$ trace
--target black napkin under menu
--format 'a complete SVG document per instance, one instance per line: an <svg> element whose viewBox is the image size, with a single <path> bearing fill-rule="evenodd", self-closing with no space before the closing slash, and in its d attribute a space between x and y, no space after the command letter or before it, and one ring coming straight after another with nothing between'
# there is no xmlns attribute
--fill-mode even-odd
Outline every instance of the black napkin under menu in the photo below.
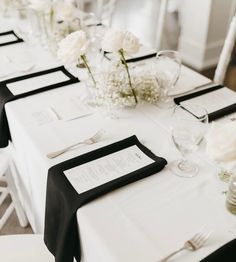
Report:
<svg viewBox="0 0 236 262"><path fill-rule="evenodd" d="M0 47L10 45L19 43L24 42L24 40L17 36L15 32L11 30L12 31L8 31L6 32L0 33L0 36L10 35L14 35L16 38L16 40L8 41L10 42L0 43Z"/></svg>
<svg viewBox="0 0 236 262"><path fill-rule="evenodd" d="M200 261L203 262L235 262L236 260L236 239L233 240L227 243L208 256L202 260Z"/></svg>
<svg viewBox="0 0 236 262"><path fill-rule="evenodd" d="M218 86L215 86L198 91L185 95L174 98L174 102L178 105L183 101L188 100L195 97L203 95L208 93L213 92L224 87L225 86L220 85L216 85ZM228 106L220 109L208 114L208 121L210 122L217 119L225 116L232 113L236 112L236 103L233 104Z"/></svg>
<svg viewBox="0 0 236 262"><path fill-rule="evenodd" d="M126 185L154 174L162 170L167 163L165 159L159 157L153 154L150 150L140 143L136 136L132 136L123 140L79 156L59 164L49 169L48 174L46 201L45 224L44 239L45 243L48 248L55 257L55 262L73 262L74 256L78 262L81 258L81 254L76 213L78 209L87 203L114 190ZM102 185L82 193L78 194L64 174L63 171L67 170L113 153L129 147L135 145L148 156L155 161L155 162L135 171L118 178Z"/></svg>
<svg viewBox="0 0 236 262"><path fill-rule="evenodd" d="M8 102L32 95L42 92L68 85L78 82L79 82L79 79L75 77L71 74L62 66L54 68L34 73L13 78L0 82L0 148L6 147L8 144L9 139L10 141L10 133L7 119L5 109L5 104ZM65 75L69 77L69 80L64 81L59 83L47 86L18 95L13 95L7 87L7 84L39 76L52 73L58 71L62 71Z"/></svg>

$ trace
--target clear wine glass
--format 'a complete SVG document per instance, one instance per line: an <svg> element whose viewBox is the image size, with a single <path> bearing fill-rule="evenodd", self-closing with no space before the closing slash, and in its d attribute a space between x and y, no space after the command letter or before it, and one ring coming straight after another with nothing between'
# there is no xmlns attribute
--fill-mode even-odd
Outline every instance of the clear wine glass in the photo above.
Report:
<svg viewBox="0 0 236 262"><path fill-rule="evenodd" d="M181 60L178 52L177 51L169 50L164 50L157 53L155 64L155 68L154 70L156 79L160 88L160 100L157 105L161 108L169 108L174 107L174 103L172 98L168 95L169 91L174 87L180 75L181 65Z"/></svg>
<svg viewBox="0 0 236 262"><path fill-rule="evenodd" d="M183 108L181 105L175 107L173 112L171 126L172 124L172 138L175 145L179 151L182 155L182 159L173 162L170 166L174 174L183 177L193 177L198 173L199 169L197 164L190 160L186 159L189 154L197 150L198 146L203 139L207 129L208 117L207 111L202 107L198 105L185 104Z"/></svg>

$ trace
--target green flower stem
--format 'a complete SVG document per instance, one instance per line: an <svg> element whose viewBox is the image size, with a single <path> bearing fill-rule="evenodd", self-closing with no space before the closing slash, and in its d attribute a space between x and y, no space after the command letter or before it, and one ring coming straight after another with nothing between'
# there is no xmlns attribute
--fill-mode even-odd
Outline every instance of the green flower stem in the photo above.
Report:
<svg viewBox="0 0 236 262"><path fill-rule="evenodd" d="M96 82L94 78L91 70L89 65L85 54L83 54L82 56L81 54L81 59L82 59L84 64L88 71L95 86L96 86Z"/></svg>
<svg viewBox="0 0 236 262"><path fill-rule="evenodd" d="M134 97L135 103L137 104L138 102L135 91L132 86L132 84L129 70L128 65L125 59L124 52L124 51L125 50L121 49L118 51L121 57L121 61L122 61L126 69L128 77L129 85L131 89L132 93Z"/></svg>

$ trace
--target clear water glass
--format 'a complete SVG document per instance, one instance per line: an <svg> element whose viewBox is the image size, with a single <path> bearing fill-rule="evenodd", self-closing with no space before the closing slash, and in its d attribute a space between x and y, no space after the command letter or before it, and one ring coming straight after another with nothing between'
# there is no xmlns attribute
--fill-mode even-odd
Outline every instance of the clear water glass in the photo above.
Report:
<svg viewBox="0 0 236 262"><path fill-rule="evenodd" d="M169 108L174 107L174 103L172 98L169 95L169 91L173 88L174 88L177 81L180 75L181 67L181 60L178 52L177 51L169 50L164 50L157 53L156 60L154 66L155 66L154 71L156 79L160 88L160 100L158 104L159 108Z"/></svg>
<svg viewBox="0 0 236 262"><path fill-rule="evenodd" d="M171 168L174 174L183 177L193 177L198 173L199 169L198 165L192 161L188 160L187 157L198 149L198 145L200 144L203 139L207 129L208 117L207 111L202 107L198 105L186 105L187 110L178 105L174 109L172 117L172 138L175 145L178 150L182 155L182 159L175 161L171 164Z"/></svg>

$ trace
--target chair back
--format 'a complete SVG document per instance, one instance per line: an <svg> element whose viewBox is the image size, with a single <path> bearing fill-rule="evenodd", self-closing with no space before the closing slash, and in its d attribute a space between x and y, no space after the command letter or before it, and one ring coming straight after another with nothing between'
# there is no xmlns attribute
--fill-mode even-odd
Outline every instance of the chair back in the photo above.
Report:
<svg viewBox="0 0 236 262"><path fill-rule="evenodd" d="M232 52L235 44L236 36L236 13L232 19L226 38L221 52L217 66L214 77L214 82L219 84L223 84L225 77L227 68L229 64L231 57Z"/></svg>

